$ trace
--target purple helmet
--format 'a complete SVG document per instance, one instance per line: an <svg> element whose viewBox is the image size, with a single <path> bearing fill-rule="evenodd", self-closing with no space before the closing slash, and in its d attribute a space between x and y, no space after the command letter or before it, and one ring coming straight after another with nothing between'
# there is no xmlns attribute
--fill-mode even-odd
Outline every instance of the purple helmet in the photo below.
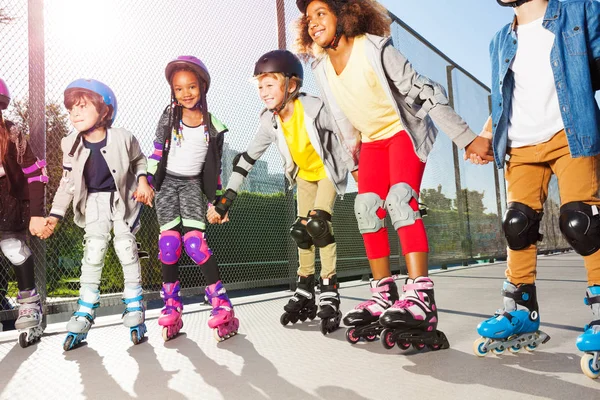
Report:
<svg viewBox="0 0 600 400"><path fill-rule="evenodd" d="M9 103L11 99L10 94L8 87L4 81L0 77L0 110L3 110L7 108Z"/></svg>
<svg viewBox="0 0 600 400"><path fill-rule="evenodd" d="M203 62L199 59L193 56L179 56L174 60L168 63L166 67L165 72L166 78L169 84L171 84L172 76L175 70L179 67L188 67L194 71L198 76L201 79L205 82L207 93L210 86L211 79L208 70Z"/></svg>
<svg viewBox="0 0 600 400"><path fill-rule="evenodd" d="M92 79L77 79L69 84L65 90L65 94L69 91L75 89L82 89L90 91L97 94L101 96L107 106L111 107L112 111L112 114L110 119L110 123L114 122L117 112L117 102L116 97L112 89L105 84L99 81Z"/></svg>

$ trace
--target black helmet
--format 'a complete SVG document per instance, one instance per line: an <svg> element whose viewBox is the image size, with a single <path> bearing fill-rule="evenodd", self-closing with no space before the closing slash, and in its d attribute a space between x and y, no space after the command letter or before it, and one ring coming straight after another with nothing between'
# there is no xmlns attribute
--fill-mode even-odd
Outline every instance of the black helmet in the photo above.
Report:
<svg viewBox="0 0 600 400"><path fill-rule="evenodd" d="M253 76L257 76L266 73L282 73L287 79L295 76L302 81L303 79L303 68L299 59L292 53L286 50L275 50L265 54L256 62Z"/></svg>
<svg viewBox="0 0 600 400"><path fill-rule="evenodd" d="M517 0L510 3L505 3L501 0L497 0L498 4L505 7L511 7L515 8L520 6L525 3L531 1L529 0ZM300 0L297 1L300 2Z"/></svg>

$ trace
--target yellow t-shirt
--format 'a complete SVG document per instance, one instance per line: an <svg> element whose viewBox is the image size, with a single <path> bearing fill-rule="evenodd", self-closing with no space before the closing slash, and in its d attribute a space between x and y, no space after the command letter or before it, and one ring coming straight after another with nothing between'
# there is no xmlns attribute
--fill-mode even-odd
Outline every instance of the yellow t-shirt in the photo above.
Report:
<svg viewBox="0 0 600 400"><path fill-rule="evenodd" d="M375 71L368 61L365 51L366 36L362 35L355 37L351 54L346 66L338 76L329 58L327 62L326 71L328 81L336 101L355 128L361 132L361 141L368 142L386 139L393 136L403 129L401 121L377 76Z"/></svg>
<svg viewBox="0 0 600 400"><path fill-rule="evenodd" d="M294 162L299 168L298 177L307 181L318 181L326 178L325 167L320 157L311 143L305 126L304 117L304 110L302 104L298 98L294 102L294 112L291 118L285 122L282 121L282 126L285 139L287 143Z"/></svg>

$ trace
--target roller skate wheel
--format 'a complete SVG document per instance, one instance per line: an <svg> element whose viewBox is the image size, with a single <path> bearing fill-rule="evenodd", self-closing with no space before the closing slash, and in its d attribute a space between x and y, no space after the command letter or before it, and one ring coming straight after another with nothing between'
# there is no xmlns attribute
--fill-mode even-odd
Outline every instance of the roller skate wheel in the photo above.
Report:
<svg viewBox="0 0 600 400"><path fill-rule="evenodd" d="M377 339L377 335L368 335L364 338L369 342L372 342L376 340Z"/></svg>
<svg viewBox="0 0 600 400"><path fill-rule="evenodd" d="M592 379L597 379L600 375L600 369L594 368L593 363L594 355L590 353L585 353L582 357L580 363L581 368L583 373L587 376Z"/></svg>
<svg viewBox="0 0 600 400"><path fill-rule="evenodd" d="M290 314L285 313L281 315L280 320L281 325L285 326L290 322L289 315Z"/></svg>
<svg viewBox="0 0 600 400"><path fill-rule="evenodd" d="M405 341L400 341L400 339L397 343L397 345L401 350L405 351L409 349L411 345L410 343Z"/></svg>
<svg viewBox="0 0 600 400"><path fill-rule="evenodd" d="M493 353L497 355L500 355L504 353L506 349L502 346L500 346L493 349L492 350Z"/></svg>
<svg viewBox="0 0 600 400"><path fill-rule="evenodd" d="M530 344L525 346L525 350L526 350L530 352L532 352L536 350L538 346L537 344Z"/></svg>
<svg viewBox="0 0 600 400"><path fill-rule="evenodd" d="M329 330L327 324L328 320L324 319L325 320L321 320L320 325L320 330L323 335L327 335L329 332Z"/></svg>
<svg viewBox="0 0 600 400"><path fill-rule="evenodd" d="M164 326L162 330L162 336L164 341L166 342L171 339L170 338L168 332L168 327Z"/></svg>
<svg viewBox="0 0 600 400"><path fill-rule="evenodd" d="M360 336L356 336L356 329L354 328L348 328L346 331L346 338L349 343L354 344L358 343L360 340Z"/></svg>
<svg viewBox="0 0 600 400"><path fill-rule="evenodd" d="M303 314L299 316L299 320L302 322L306 321L308 319L308 315L304 314Z"/></svg>
<svg viewBox="0 0 600 400"><path fill-rule="evenodd" d="M515 354L521 351L522 350L522 346L519 344L517 344L508 348L510 352Z"/></svg>
<svg viewBox="0 0 600 400"><path fill-rule="evenodd" d="M313 310L312 309L308 315L308 317L311 321L315 319L317 315L317 311L318 310L314 309Z"/></svg>
<svg viewBox="0 0 600 400"><path fill-rule="evenodd" d="M393 339L393 330L389 329L384 329L381 333L381 341L384 348L388 350L392 349L396 343Z"/></svg>
<svg viewBox="0 0 600 400"><path fill-rule="evenodd" d="M425 347L426 345L423 343L414 343L412 347L418 351L422 351Z"/></svg>
<svg viewBox="0 0 600 400"><path fill-rule="evenodd" d="M488 352L488 350L484 348L484 344L486 343L487 339L481 337L477 339L476 339L473 344L473 353L479 357L485 357Z"/></svg>
<svg viewBox="0 0 600 400"><path fill-rule="evenodd" d="M294 323L298 322L298 318L299 319L298 315L291 315L289 316L289 320L292 324L296 324Z"/></svg>
<svg viewBox="0 0 600 400"><path fill-rule="evenodd" d="M136 345L140 343L143 336L139 335L139 332L136 330L132 330L131 333L131 339L134 345Z"/></svg>
<svg viewBox="0 0 600 400"><path fill-rule="evenodd" d="M436 351L440 349L441 347L441 346L437 344L432 344L434 345L427 345L428 349L432 351Z"/></svg>
<svg viewBox="0 0 600 400"><path fill-rule="evenodd" d="M75 340L75 336L71 335L68 335L64 342L63 347L64 351L68 351L70 350L76 345Z"/></svg>
<svg viewBox="0 0 600 400"><path fill-rule="evenodd" d="M213 331L213 335L217 342L220 342L224 340L230 336L228 335L226 335L222 337L219 334L219 330L218 328L214 328Z"/></svg>
<svg viewBox="0 0 600 400"><path fill-rule="evenodd" d="M21 332L19 336L19 345L23 348L25 348L29 346L29 344L27 340L27 332Z"/></svg>

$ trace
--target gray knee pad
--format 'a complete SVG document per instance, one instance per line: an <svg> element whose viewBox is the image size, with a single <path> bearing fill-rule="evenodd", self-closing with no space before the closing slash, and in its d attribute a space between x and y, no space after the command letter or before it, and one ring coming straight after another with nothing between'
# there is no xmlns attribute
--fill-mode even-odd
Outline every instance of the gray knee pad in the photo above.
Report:
<svg viewBox="0 0 600 400"><path fill-rule="evenodd" d="M124 266L138 263L139 259L137 243L133 235L129 236L125 236L114 237L114 248L117 256L122 266Z"/></svg>
<svg viewBox="0 0 600 400"><path fill-rule="evenodd" d="M561 206L560 211L559 225L562 233L565 238L575 251L582 256L587 256L597 252L600 248L600 211L598 207L581 202L571 202Z"/></svg>
<svg viewBox="0 0 600 400"><path fill-rule="evenodd" d="M31 251L24 241L16 238L8 238L0 241L0 248L4 254L13 265L18 266L22 265L31 255Z"/></svg>
<svg viewBox="0 0 600 400"><path fill-rule="evenodd" d="M84 257L81 264L86 264L90 266L102 266L103 264L107 249L108 241L106 237L99 235L88 235L84 240Z"/></svg>
<svg viewBox="0 0 600 400"><path fill-rule="evenodd" d="M363 234L376 232L385 227L385 219L381 219L376 213L378 209L384 207L384 201L375 193L369 192L367 193L358 194L355 199L354 209L360 233Z"/></svg>
<svg viewBox="0 0 600 400"><path fill-rule="evenodd" d="M385 202L386 208L395 230L405 226L413 225L417 219L421 219L421 212L413 210L409 203L412 198L418 201L418 193L413 190L407 183L401 182L392 186L389 191Z"/></svg>

